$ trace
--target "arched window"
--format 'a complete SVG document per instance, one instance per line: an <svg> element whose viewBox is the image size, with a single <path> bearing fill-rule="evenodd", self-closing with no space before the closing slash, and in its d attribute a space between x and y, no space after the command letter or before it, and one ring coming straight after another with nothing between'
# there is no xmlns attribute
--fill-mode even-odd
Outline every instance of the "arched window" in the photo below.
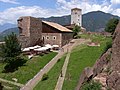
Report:
<svg viewBox="0 0 120 90"><path fill-rule="evenodd" d="M43 41L45 38L45 36L42 36Z"/></svg>

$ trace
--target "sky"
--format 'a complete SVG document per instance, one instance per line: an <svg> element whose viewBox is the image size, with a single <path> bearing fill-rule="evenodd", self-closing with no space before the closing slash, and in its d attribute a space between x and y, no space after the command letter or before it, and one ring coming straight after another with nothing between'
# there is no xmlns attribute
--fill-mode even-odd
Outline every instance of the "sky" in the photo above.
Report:
<svg viewBox="0 0 120 90"><path fill-rule="evenodd" d="M15 24L17 20L20 16L27 16L40 17L44 17L57 16L70 15L71 11L71 8L81 8L82 10L82 14L84 14L93 11L97 11L99 10L107 13L111 13L111 14L120 16L120 0L0 0L0 25L3 25L7 23Z"/></svg>

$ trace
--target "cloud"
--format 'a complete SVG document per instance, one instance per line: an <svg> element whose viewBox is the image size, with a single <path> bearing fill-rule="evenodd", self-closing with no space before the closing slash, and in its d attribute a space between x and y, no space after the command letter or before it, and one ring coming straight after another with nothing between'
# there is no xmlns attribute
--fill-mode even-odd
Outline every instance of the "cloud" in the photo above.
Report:
<svg viewBox="0 0 120 90"><path fill-rule="evenodd" d="M0 12L0 24L9 23L16 23L16 20L21 16L29 16L40 17L44 17L48 15L49 14L49 10L46 10L40 7L36 6L29 7L25 6L21 6L19 7L14 8L10 8L6 10L5 10L2 12Z"/></svg>
<svg viewBox="0 0 120 90"><path fill-rule="evenodd" d="M113 14L116 15L120 15L120 8L115 10L114 10Z"/></svg>
<svg viewBox="0 0 120 90"><path fill-rule="evenodd" d="M108 13L109 12L112 10L111 7L112 6L108 4L107 0L103 0L102 4L97 3L93 3L98 1L94 0L91 0L93 1L87 0L71 0L68 2L65 0L57 0L57 3L59 7L60 10L61 8L61 11L70 11L70 9L76 7L81 8L83 13L87 13L87 12L100 10Z"/></svg>
<svg viewBox="0 0 120 90"><path fill-rule="evenodd" d="M10 3L15 4L20 4L15 0L0 0L0 2Z"/></svg>
<svg viewBox="0 0 120 90"><path fill-rule="evenodd" d="M111 0L110 2L113 4L120 4L120 0Z"/></svg>
<svg viewBox="0 0 120 90"><path fill-rule="evenodd" d="M57 16L61 16L67 14L67 15L71 13L66 12L68 13L65 12L65 10L63 11L62 12L60 8L60 11L57 7L57 9L45 9L39 6L19 6L21 7L10 8L0 12L0 23L1 25L6 23L10 23L14 24L18 22L16 22L19 17L23 16L27 16L40 17L44 17Z"/></svg>
<svg viewBox="0 0 120 90"><path fill-rule="evenodd" d="M113 8L113 4L109 4L111 3L107 1L109 0L103 0L102 3L94 3L92 2L97 0L90 0L92 1L88 0L90 1L86 0L68 0L70 1L66 0L57 0L56 4L56 8L54 9L49 9L43 8L39 6L22 6L11 8L9 8L3 11L0 11L0 24L11 23L13 24L16 23L17 19L21 16L27 16L42 17L58 16L69 15L71 13L71 9L75 7L81 8L82 10L82 12L83 14L88 12L95 11L99 11L97 10L103 11L107 13L111 13L115 15L120 15L120 11L119 7L118 9Z"/></svg>

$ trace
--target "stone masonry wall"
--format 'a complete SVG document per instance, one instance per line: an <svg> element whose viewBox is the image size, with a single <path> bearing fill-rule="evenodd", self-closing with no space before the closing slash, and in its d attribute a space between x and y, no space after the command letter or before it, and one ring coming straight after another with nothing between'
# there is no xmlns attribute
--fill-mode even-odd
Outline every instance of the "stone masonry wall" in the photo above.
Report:
<svg viewBox="0 0 120 90"><path fill-rule="evenodd" d="M38 44L40 45L40 43L35 43L41 40L42 32L42 21L36 18L28 16L24 17L20 17L17 21L18 21L19 35L19 40L22 45L22 47L26 47L31 46Z"/></svg>
<svg viewBox="0 0 120 90"><path fill-rule="evenodd" d="M65 32L67 33L62 33L62 46L63 46L68 43L69 43L69 41L73 39L73 33L69 33Z"/></svg>
<svg viewBox="0 0 120 90"><path fill-rule="evenodd" d="M44 43L44 46L46 44L55 45L59 45L61 48L61 33L42 33L42 39Z"/></svg>
<svg viewBox="0 0 120 90"><path fill-rule="evenodd" d="M41 45L41 43L38 43L41 42L41 39L42 39L42 21L37 18L32 18L32 17L30 18L30 44L31 44L31 46L34 46L34 45L38 44L38 45ZM40 41L38 42L38 41Z"/></svg>

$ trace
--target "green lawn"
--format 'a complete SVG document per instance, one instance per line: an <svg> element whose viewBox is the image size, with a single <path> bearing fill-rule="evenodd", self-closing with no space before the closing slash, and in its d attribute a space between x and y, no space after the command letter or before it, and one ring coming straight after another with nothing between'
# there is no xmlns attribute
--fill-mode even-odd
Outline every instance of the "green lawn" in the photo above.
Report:
<svg viewBox="0 0 120 90"><path fill-rule="evenodd" d="M4 90L20 90L20 87L18 87L14 85L6 83L2 83L3 89Z"/></svg>
<svg viewBox="0 0 120 90"><path fill-rule="evenodd" d="M60 61L55 64L55 65L47 74L49 78L48 79L44 81L40 81L34 89L35 90L54 90L59 76L63 65L64 64L65 56L61 58Z"/></svg>
<svg viewBox="0 0 120 90"><path fill-rule="evenodd" d="M84 68L89 66L93 66L93 65L95 62L100 56L104 51L104 49L106 46L106 42L111 41L111 38L106 38L102 36L92 36L92 41L96 42L96 41L101 43L101 46L99 47L90 47L86 45L82 45L78 46L72 50L71 57L70 55L70 60L69 62L67 71L65 79L63 86L63 89L61 90L74 90L77 85L77 84L79 80L80 74L83 70Z"/></svg>
<svg viewBox="0 0 120 90"><path fill-rule="evenodd" d="M10 73L2 73L3 69L5 65L5 64L0 63L0 78L3 78L8 80L12 80L12 78L17 78L18 79L18 83L24 84L29 80L35 76L33 75L36 75L39 70L45 66L53 57L56 57L54 56L58 53L52 52L48 54L43 55L45 56L40 56L32 58L32 59L27 61L24 66L19 67L18 70L14 71L16 72Z"/></svg>

